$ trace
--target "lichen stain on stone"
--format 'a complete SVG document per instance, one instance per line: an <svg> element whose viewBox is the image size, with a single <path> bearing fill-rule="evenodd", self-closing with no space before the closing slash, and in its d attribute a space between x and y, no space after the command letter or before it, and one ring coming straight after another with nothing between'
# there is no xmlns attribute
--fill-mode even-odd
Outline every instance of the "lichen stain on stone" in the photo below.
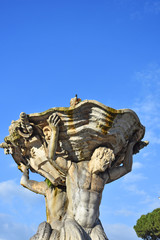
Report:
<svg viewBox="0 0 160 240"><path fill-rule="evenodd" d="M48 205L45 197L46 207L46 218L48 223L50 220L50 216L48 206Z"/></svg>
<svg viewBox="0 0 160 240"><path fill-rule="evenodd" d="M102 124L98 123L96 127L101 129L101 132L106 135L107 134L109 129L111 128Z"/></svg>
<svg viewBox="0 0 160 240"><path fill-rule="evenodd" d="M59 191L58 187L54 187L54 195L57 196L60 191Z"/></svg>
<svg viewBox="0 0 160 240"><path fill-rule="evenodd" d="M13 133L8 136L4 138L4 140L6 143L10 142L14 142L16 145L16 141L20 139L21 137L16 130L13 132L11 132Z"/></svg>
<svg viewBox="0 0 160 240"><path fill-rule="evenodd" d="M71 130L73 135L74 134L76 133L76 129L74 123L74 116L73 118L74 110L72 109L68 109L68 111L66 111L66 113L68 117L68 130Z"/></svg>
<svg viewBox="0 0 160 240"><path fill-rule="evenodd" d="M6 137L5 136L4 141L7 143L14 142L14 141L19 139L17 135L17 138L15 134L15 136L11 135L10 135Z"/></svg>
<svg viewBox="0 0 160 240"><path fill-rule="evenodd" d="M56 108L51 108L43 112L42 112L35 114L31 114L34 115L43 116L47 114L50 114L57 111L60 112L58 111L62 112L66 112L70 110L73 110L68 107L54 107Z"/></svg>
<svg viewBox="0 0 160 240"><path fill-rule="evenodd" d="M117 111L111 108L110 108L106 110L106 114L105 123L101 122L98 122L96 127L101 129L101 132L106 135L111 127L112 127L114 120L118 113L117 112Z"/></svg>
<svg viewBox="0 0 160 240"><path fill-rule="evenodd" d="M81 162L84 158L83 149L79 149L79 159Z"/></svg>

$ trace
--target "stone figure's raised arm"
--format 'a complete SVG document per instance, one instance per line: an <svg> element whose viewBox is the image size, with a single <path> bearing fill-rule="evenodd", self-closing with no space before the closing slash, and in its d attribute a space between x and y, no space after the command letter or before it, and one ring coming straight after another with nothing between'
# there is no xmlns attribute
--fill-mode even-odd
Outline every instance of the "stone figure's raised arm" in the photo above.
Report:
<svg viewBox="0 0 160 240"><path fill-rule="evenodd" d="M62 178L65 177L67 171L70 165L67 160L61 157L55 157L55 154L57 150L57 146L59 133L59 126L60 118L57 113L53 113L48 119L49 127L47 126L43 128L43 130L47 144L48 144L47 155L48 159L52 165L58 172L62 174L61 176Z"/></svg>
<svg viewBox="0 0 160 240"><path fill-rule="evenodd" d="M48 187L46 182L38 182L33 180L29 180L29 170L27 166L21 164L21 168L20 166L21 171L23 171L23 174L21 178L20 184L24 187L30 190L31 191L36 192L34 193L45 195L46 193L46 191Z"/></svg>
<svg viewBox="0 0 160 240"><path fill-rule="evenodd" d="M109 178L110 179L106 182L109 183L113 181L118 179L128 173L132 170L133 156L133 148L136 142L137 141L133 141L129 143L128 146L122 166L114 167L110 169L108 169Z"/></svg>
<svg viewBox="0 0 160 240"><path fill-rule="evenodd" d="M57 144L59 132L59 128L58 125L60 121L60 117L55 113L53 114L52 114L49 118L48 122L51 129L51 133L50 142L48 148L48 156L50 160L55 160L55 153L57 148Z"/></svg>

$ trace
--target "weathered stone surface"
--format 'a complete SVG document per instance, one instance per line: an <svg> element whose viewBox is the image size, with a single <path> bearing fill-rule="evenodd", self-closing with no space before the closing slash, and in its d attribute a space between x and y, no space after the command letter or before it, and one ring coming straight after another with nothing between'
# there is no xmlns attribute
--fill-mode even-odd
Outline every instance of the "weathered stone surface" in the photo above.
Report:
<svg viewBox="0 0 160 240"><path fill-rule="evenodd" d="M37 232L34 236L29 239L31 240L49 240L51 235L52 230L50 224L46 222L44 222L40 224L38 228Z"/></svg>
<svg viewBox="0 0 160 240"><path fill-rule="evenodd" d="M132 168L132 156L149 143L142 141L145 131L145 129L134 111L128 109L116 110L93 100L82 101L76 97L71 100L71 107L67 108L52 108L42 113L30 114L21 113L19 120L12 122L9 131L10 135L5 138L5 142L0 145L0 147L4 148L6 153L11 153L19 168L23 173L21 180L21 185L34 192L44 195L46 202L47 223L45 222L40 225L36 234L30 240L108 240L105 234L99 218L99 208L105 184L109 183L117 179L130 172ZM29 170L40 174L47 179L43 182L39 182L29 179Z"/></svg>

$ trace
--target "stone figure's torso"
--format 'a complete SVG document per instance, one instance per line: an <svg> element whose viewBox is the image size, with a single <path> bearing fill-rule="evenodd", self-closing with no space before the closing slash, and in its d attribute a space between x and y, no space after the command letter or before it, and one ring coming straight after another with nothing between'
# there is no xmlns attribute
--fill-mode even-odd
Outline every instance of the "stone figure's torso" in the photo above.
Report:
<svg viewBox="0 0 160 240"><path fill-rule="evenodd" d="M62 220L66 212L67 204L66 191L65 187L60 187L60 186L58 187L49 187L46 191L45 202L46 200L46 208L47 222L49 222L52 227L53 228L58 230L61 226L62 222Z"/></svg>
<svg viewBox="0 0 160 240"><path fill-rule="evenodd" d="M67 196L69 200L68 210L67 211L68 215L76 220L81 226L90 228L94 225L96 220L99 216L99 206L101 201L102 193L106 180L103 176L102 174L93 174L89 171L88 162L82 162L78 163L72 163L72 165L69 170L66 182L67 188ZM108 177L108 175L105 176Z"/></svg>

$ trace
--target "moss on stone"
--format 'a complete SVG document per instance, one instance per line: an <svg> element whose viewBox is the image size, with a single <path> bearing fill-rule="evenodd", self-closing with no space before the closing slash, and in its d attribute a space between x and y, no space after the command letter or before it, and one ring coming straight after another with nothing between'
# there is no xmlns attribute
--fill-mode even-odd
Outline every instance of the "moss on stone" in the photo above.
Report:
<svg viewBox="0 0 160 240"><path fill-rule="evenodd" d="M46 178L45 181L47 183L48 187L53 187L53 185L50 180Z"/></svg>
<svg viewBox="0 0 160 240"><path fill-rule="evenodd" d="M14 142L14 143L22 137L17 133L19 132L15 131L13 133L8 136L4 138L4 140L6 143L10 142Z"/></svg>

